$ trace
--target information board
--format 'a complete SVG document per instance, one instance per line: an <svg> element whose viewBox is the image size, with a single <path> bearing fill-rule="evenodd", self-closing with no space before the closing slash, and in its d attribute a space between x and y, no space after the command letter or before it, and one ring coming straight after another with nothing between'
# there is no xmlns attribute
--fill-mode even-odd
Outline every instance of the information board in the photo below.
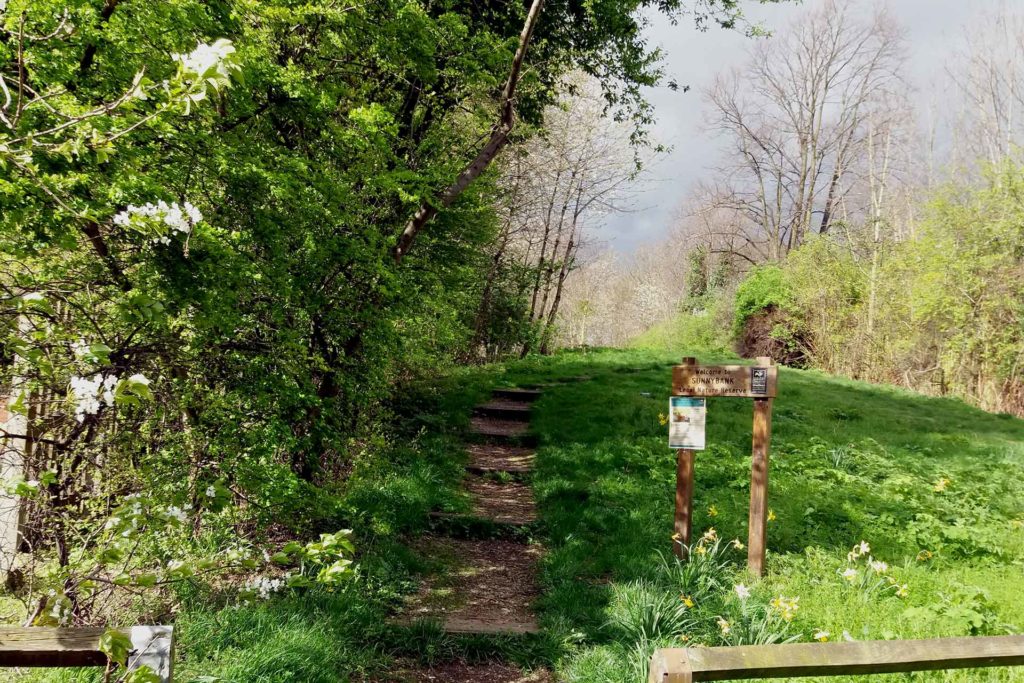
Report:
<svg viewBox="0 0 1024 683"><path fill-rule="evenodd" d="M704 398L682 397L671 397L669 411L669 448L676 449L705 450L706 441L705 437L706 421L706 402Z"/></svg>

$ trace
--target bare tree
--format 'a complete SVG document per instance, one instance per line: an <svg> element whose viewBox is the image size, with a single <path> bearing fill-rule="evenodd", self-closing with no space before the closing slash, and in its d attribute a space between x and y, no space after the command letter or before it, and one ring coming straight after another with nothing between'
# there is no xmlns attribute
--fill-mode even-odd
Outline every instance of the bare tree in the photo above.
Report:
<svg viewBox="0 0 1024 683"><path fill-rule="evenodd" d="M951 62L947 69L961 96L961 107L954 125L954 158L968 168L980 160L993 164L1017 154L1024 139L1024 14L1012 11L1004 4L999 10L982 18L966 34L965 44Z"/></svg>
<svg viewBox="0 0 1024 683"><path fill-rule="evenodd" d="M731 141L730 162L718 170L718 179L701 188L703 211L714 210L716 225L733 231L733 240L725 242L745 260L777 260L804 241L811 232L829 232L866 156L867 119L880 120L905 88L900 73L903 39L892 20L881 10L866 20L857 19L844 5L831 0L779 35L759 44L744 67L721 76L705 94L713 109L709 127Z"/></svg>

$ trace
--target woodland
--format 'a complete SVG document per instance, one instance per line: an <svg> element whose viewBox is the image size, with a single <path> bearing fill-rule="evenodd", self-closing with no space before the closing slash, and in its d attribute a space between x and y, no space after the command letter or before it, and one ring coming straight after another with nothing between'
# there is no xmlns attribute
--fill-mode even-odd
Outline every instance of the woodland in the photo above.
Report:
<svg viewBox="0 0 1024 683"><path fill-rule="evenodd" d="M1019 494L1024 410L1024 16L1008 5L981 17L950 56L944 87L924 115L905 71L906 36L890 15L835 0L816 3L789 26L766 27L746 19L742 0L0 0L0 573L0 624L39 628L175 623L180 681L427 681L409 668L498 661L562 681L642 681L653 648L679 642L726 644L1019 633L1024 514ZM533 601L541 632L527 637L453 638L434 623L395 627L390 620L439 563L416 545L438 514L466 513L464 437L472 408L501 387L545 387L531 414L536 516L524 529L483 534L543 549ZM662 432L670 366L684 355L716 360L769 356L783 368L775 448L782 453L767 579L748 588L740 572L747 414L724 404L710 426L708 467L699 474L702 560L686 566L667 558L674 466ZM684 29L745 34L749 55L692 96L710 111L703 133L722 143L721 163L689 189L662 238L626 256L603 243L603 226L635 209L666 146L652 135L651 87L690 90L665 70L661 50L645 36L651 21L666 19ZM110 630L106 671L10 671L13 680L152 682L147 671L125 672L125 647Z"/></svg>

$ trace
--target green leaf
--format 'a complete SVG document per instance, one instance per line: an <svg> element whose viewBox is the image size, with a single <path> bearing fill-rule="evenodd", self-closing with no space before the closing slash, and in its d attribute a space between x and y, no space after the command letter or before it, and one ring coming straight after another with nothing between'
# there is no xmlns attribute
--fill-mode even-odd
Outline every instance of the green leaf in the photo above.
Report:
<svg viewBox="0 0 1024 683"><path fill-rule="evenodd" d="M122 666L126 666L128 656L132 649L132 644L130 639L126 634L119 630L113 629L107 629L101 636L99 640L99 650L105 654L109 660L114 662Z"/></svg>

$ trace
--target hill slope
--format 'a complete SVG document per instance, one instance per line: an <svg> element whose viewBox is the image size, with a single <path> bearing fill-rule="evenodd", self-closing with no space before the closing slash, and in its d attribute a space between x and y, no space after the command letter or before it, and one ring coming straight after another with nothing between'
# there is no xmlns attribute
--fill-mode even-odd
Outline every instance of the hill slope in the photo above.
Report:
<svg viewBox="0 0 1024 683"><path fill-rule="evenodd" d="M876 639L1018 632L1024 625L1020 596L1024 584L1024 420L985 413L954 400L936 399L805 371L782 369L774 413L771 476L768 575L745 601L732 591L734 583L751 582L739 571L746 555L728 544L734 538L745 544L749 483L751 402L743 399L709 399L707 450L697 455L694 536L709 532L706 553L721 560L695 579L661 558L670 551L675 465L659 415L667 413L672 358L648 351L571 354L511 366L508 378L522 383L583 375L589 379L548 388L534 418L542 441L534 484L549 542L542 613L548 627L583 644L568 653L559 668L568 681L632 681L653 643L681 640L720 644L789 638ZM988 673L933 674L935 680L983 680ZM863 540L871 550L851 561L847 554ZM1003 671L992 680L1024 680L1024 674Z"/></svg>

